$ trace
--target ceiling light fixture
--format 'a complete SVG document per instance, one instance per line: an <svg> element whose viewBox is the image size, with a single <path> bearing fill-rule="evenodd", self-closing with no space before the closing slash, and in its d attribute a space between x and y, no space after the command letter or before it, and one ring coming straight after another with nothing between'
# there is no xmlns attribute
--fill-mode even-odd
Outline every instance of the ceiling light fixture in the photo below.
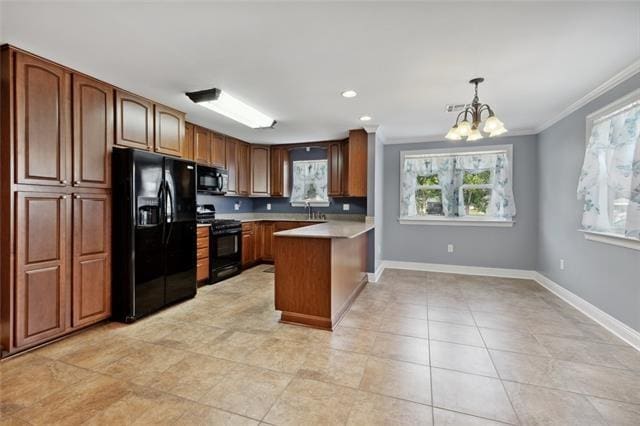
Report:
<svg viewBox="0 0 640 426"><path fill-rule="evenodd" d="M360 119L362 121L370 121L372 118L370 116L364 115L365 116L361 116Z"/></svg>
<svg viewBox="0 0 640 426"><path fill-rule="evenodd" d="M199 91L186 93L186 96L190 98L193 102L207 108L254 129L267 128L273 128L277 122L272 118L217 88Z"/></svg>
<svg viewBox="0 0 640 426"><path fill-rule="evenodd" d="M480 104L478 96L478 85L484 81L483 77L471 79L469 83L475 85L475 95L471 104L458 114L455 123L445 136L446 139L453 140L460 140L465 137L467 141L475 141L483 138L480 128L482 121L482 113L487 112L488 116L484 122L483 132L488 133L491 138L506 133L507 131L503 124L495 115L491 107L487 104Z"/></svg>
<svg viewBox="0 0 640 426"><path fill-rule="evenodd" d="M354 90L346 90L342 92L341 95L346 98L353 98L357 96L357 92Z"/></svg>

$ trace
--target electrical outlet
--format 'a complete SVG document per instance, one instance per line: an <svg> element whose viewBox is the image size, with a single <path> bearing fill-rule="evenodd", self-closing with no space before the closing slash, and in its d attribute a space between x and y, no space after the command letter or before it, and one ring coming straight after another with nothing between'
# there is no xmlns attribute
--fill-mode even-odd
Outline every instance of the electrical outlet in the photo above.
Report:
<svg viewBox="0 0 640 426"><path fill-rule="evenodd" d="M269 210L271 210L271 203L267 203L266 205L266 209Z"/></svg>
<svg viewBox="0 0 640 426"><path fill-rule="evenodd" d="M235 203L234 206L234 210L238 211L239 209L240 211L240 205L239 203Z"/></svg>
<svg viewBox="0 0 640 426"><path fill-rule="evenodd" d="M452 244L448 244L447 249L448 253L453 253L454 251L454 245Z"/></svg>
<svg viewBox="0 0 640 426"><path fill-rule="evenodd" d="M350 204L346 203L343 203L343 211L349 211L350 209Z"/></svg>
<svg viewBox="0 0 640 426"><path fill-rule="evenodd" d="M565 261L564 259L560 259L560 270L564 270L565 268Z"/></svg>

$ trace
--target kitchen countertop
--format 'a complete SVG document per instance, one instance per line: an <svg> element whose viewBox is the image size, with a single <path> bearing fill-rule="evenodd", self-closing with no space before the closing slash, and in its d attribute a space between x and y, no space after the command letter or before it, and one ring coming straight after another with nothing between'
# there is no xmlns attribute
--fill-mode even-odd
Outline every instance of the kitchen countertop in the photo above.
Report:
<svg viewBox="0 0 640 426"><path fill-rule="evenodd" d="M354 238L367 232L375 227L373 223L340 221L331 221L284 231L275 232L273 236L308 238Z"/></svg>
<svg viewBox="0 0 640 426"><path fill-rule="evenodd" d="M210 227L210 224L206 224L198 223L197 226L198 228L209 227Z"/></svg>
<svg viewBox="0 0 640 426"><path fill-rule="evenodd" d="M222 213L216 215L217 218L222 219L234 219L239 220L244 223L250 222L267 221L290 222L311 222L324 223L330 221L364 222L366 216L357 214L326 214L327 219L308 219L307 214L301 213Z"/></svg>

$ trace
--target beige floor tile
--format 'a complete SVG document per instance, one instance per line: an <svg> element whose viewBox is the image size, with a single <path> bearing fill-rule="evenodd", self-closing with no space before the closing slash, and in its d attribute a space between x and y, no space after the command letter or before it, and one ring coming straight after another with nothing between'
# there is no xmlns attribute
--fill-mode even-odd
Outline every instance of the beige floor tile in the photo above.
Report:
<svg viewBox="0 0 640 426"><path fill-rule="evenodd" d="M640 405L628 404L620 402L591 397L587 398L598 411L607 424L625 426L636 426L640 424Z"/></svg>
<svg viewBox="0 0 640 426"><path fill-rule="evenodd" d="M359 392L348 388L307 379L296 378L289 385L265 417L263 421L276 425L329 425L346 423L351 409Z"/></svg>
<svg viewBox="0 0 640 426"><path fill-rule="evenodd" d="M0 418L0 426L29 426L29 423L26 422L22 420L11 416L5 415L1 415Z"/></svg>
<svg viewBox="0 0 640 426"><path fill-rule="evenodd" d="M238 331L227 331L210 342L207 342L196 348L193 352L238 362L244 362L248 354L252 352L269 337L264 334L249 333Z"/></svg>
<svg viewBox="0 0 640 426"><path fill-rule="evenodd" d="M360 385L360 389L365 391L425 404L431 404L430 379L429 368L425 366L393 360L370 357L368 360L364 375Z"/></svg>
<svg viewBox="0 0 640 426"><path fill-rule="evenodd" d="M403 303L392 303L387 306L384 312L384 316L397 316L417 319L424 320L428 320L428 311L427 306L423 304Z"/></svg>
<svg viewBox="0 0 640 426"><path fill-rule="evenodd" d="M375 341L370 354L380 358L386 358L426 365L429 365L429 344L428 340L419 338L382 333L377 333Z"/></svg>
<svg viewBox="0 0 640 426"><path fill-rule="evenodd" d="M313 344L327 342L331 336L331 332L297 325L285 324L280 324L280 327L275 330L271 335L273 337L284 340L290 340L306 344Z"/></svg>
<svg viewBox="0 0 640 426"><path fill-rule="evenodd" d="M503 425L505 423L497 422L479 417L451 411L438 408L434 408L434 425L439 426L494 426Z"/></svg>
<svg viewBox="0 0 640 426"><path fill-rule="evenodd" d="M584 396L578 394L510 382L504 382L505 387L515 410L522 424L529 425L604 425L605 423L597 411Z"/></svg>
<svg viewBox="0 0 640 426"><path fill-rule="evenodd" d="M480 332L488 348L534 355L546 356L550 356L549 352L545 348L531 333L511 330L509 331L484 328L479 328Z"/></svg>
<svg viewBox="0 0 640 426"><path fill-rule="evenodd" d="M224 380L219 381L210 391L200 398L200 402L215 407L259 420L263 418L292 379L291 375L255 367L240 365L225 376Z"/></svg>
<svg viewBox="0 0 640 426"><path fill-rule="evenodd" d="M63 362L80 367L95 370L97 371L118 360L134 352L136 347L141 343L136 340L117 336L109 339L107 344L106 342L90 342L84 345L80 344L76 345L73 350L65 354L59 358Z"/></svg>
<svg viewBox="0 0 640 426"><path fill-rule="evenodd" d="M438 341L430 341L430 346L431 366L455 370L473 374L495 377L498 377L487 350L483 348Z"/></svg>
<svg viewBox="0 0 640 426"><path fill-rule="evenodd" d="M355 426L368 425L372 426L379 425L432 425L432 409L430 406L369 393L359 396L351 411L347 424L351 426Z"/></svg>
<svg viewBox="0 0 640 426"><path fill-rule="evenodd" d="M485 347L481 335L476 327L453 324L433 321L429 321L429 339L443 341L447 342L463 344L481 347Z"/></svg>
<svg viewBox="0 0 640 426"><path fill-rule="evenodd" d="M624 364L618 360L618 356L623 360L628 359L630 366L640 370L640 353L632 348L628 348L632 353L627 352L625 347L570 338L544 335L535 336L539 342L545 347L552 357L564 360L605 366L615 368L625 368ZM635 363L633 358L635 356Z"/></svg>
<svg viewBox="0 0 640 426"><path fill-rule="evenodd" d="M368 330L355 329L347 327L339 327L335 330L334 330L326 343L326 345L334 349L365 353L370 353L376 338L376 333L372 331Z"/></svg>
<svg viewBox="0 0 640 426"><path fill-rule="evenodd" d="M225 360L197 354L189 354L181 360L170 366L159 375L152 379L148 384L150 387L185 398L196 401L238 365L233 362Z"/></svg>
<svg viewBox="0 0 640 426"><path fill-rule="evenodd" d="M195 323L178 323L172 330L171 334L166 334L156 339L150 339L151 343L182 350L194 350L216 339L226 331L226 330Z"/></svg>
<svg viewBox="0 0 640 426"><path fill-rule="evenodd" d="M292 374L295 374L303 364L307 356L309 345L301 343L273 338L268 338L251 353L247 355L245 362L250 365Z"/></svg>
<svg viewBox="0 0 640 426"><path fill-rule="evenodd" d="M92 377L92 373L86 370L33 354L26 354L16 358L3 361L0 365L0 416L10 415L34 404L48 396Z"/></svg>
<svg viewBox="0 0 640 426"><path fill-rule="evenodd" d="M340 325L344 327L348 327L360 329L372 330L376 330L380 325L383 318L379 313L357 311L349 310L340 321Z"/></svg>
<svg viewBox="0 0 640 426"><path fill-rule="evenodd" d="M322 349L318 348L310 351L304 363L298 372L298 376L310 379L327 382L350 387L357 388L363 376L368 356L361 354L330 349Z"/></svg>
<svg viewBox="0 0 640 426"><path fill-rule="evenodd" d="M514 412L500 380L491 378L436 368L432 368L433 406L448 409L486 418L509 423L517 423L517 418Z"/></svg>
<svg viewBox="0 0 640 426"><path fill-rule="evenodd" d="M429 307L428 314L428 318L430 321L434 321L451 323L463 325L475 326L475 323L473 317L469 311L465 310L458 310L432 306L433 307Z"/></svg>
<svg viewBox="0 0 640 426"><path fill-rule="evenodd" d="M428 330L428 322L425 320L411 318L401 317L385 316L377 330L381 332L426 339L429 337Z"/></svg>
<svg viewBox="0 0 640 426"><path fill-rule="evenodd" d="M186 413L175 423L179 425L187 425L191 426L200 425L241 426L246 426L259 425L258 421L223 411L210 407L200 407L197 409Z"/></svg>

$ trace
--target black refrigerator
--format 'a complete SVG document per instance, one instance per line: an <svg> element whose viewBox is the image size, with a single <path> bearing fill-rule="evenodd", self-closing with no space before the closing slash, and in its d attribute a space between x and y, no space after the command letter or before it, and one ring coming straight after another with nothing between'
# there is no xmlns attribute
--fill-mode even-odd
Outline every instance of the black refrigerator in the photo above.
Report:
<svg viewBox="0 0 640 426"><path fill-rule="evenodd" d="M196 274L196 192L195 163L137 150L113 148L113 262L112 266L113 286L113 316L120 321L131 322L175 302L195 296L197 287Z"/></svg>

